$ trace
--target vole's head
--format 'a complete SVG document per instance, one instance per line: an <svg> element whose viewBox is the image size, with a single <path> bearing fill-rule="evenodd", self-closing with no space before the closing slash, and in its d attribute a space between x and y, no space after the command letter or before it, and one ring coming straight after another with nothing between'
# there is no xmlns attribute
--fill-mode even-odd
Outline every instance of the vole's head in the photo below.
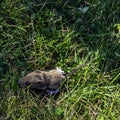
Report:
<svg viewBox="0 0 120 120"><path fill-rule="evenodd" d="M50 82L49 89L52 89L57 90L62 82L65 78L64 73L64 71L57 67L56 70L50 70L48 73L49 78Z"/></svg>

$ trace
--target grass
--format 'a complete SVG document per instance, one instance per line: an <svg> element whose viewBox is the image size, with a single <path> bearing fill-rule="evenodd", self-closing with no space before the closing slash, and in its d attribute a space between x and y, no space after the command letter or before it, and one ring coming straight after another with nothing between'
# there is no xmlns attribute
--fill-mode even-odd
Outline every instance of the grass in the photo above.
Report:
<svg viewBox="0 0 120 120"><path fill-rule="evenodd" d="M120 118L120 53L120 19L119 15L120 11L120 4L119 0L104 1L94 0L87 1L77 0L72 1L68 0L64 1L60 0L41 1L35 0L3 0L0 4L0 75L0 79L5 81L1 83L0 92L0 119L9 120L62 120L119 120ZM64 81L60 90L60 95L41 98L38 94L23 90L18 87L17 82L19 79L28 73L36 69L47 70L53 69L57 66L62 68L67 73L75 67L86 61L91 61L91 63L85 67L84 67L76 73Z"/></svg>

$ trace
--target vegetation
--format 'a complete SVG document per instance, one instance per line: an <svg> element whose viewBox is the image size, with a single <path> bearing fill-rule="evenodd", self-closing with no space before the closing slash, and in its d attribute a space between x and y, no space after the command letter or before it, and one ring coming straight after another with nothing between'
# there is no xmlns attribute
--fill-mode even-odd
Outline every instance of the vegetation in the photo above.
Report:
<svg viewBox="0 0 120 120"><path fill-rule="evenodd" d="M0 119L7 120L82 120L120 120L120 55L120 0L114 0L103 1L97 0L49 0L3 0L0 3L0 71L0 79L5 81L1 83L0 94ZM65 80L60 90L60 94L56 96L45 97L41 98L38 94L29 92L29 90L22 90L18 87L17 82L21 77L32 71L37 69L46 70L53 69L57 66L62 68L67 73L75 67L85 62L86 61L91 61L91 63L77 72L68 79Z"/></svg>

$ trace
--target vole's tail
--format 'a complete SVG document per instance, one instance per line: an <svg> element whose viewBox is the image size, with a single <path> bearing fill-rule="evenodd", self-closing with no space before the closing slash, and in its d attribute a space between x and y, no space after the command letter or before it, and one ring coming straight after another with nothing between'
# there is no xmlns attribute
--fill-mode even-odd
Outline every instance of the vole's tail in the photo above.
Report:
<svg viewBox="0 0 120 120"><path fill-rule="evenodd" d="M79 66L75 68L71 71L65 75L65 79L66 78L70 76L76 72L78 72L76 71L80 69L80 68L85 66L89 64L91 62L86 62L84 63Z"/></svg>

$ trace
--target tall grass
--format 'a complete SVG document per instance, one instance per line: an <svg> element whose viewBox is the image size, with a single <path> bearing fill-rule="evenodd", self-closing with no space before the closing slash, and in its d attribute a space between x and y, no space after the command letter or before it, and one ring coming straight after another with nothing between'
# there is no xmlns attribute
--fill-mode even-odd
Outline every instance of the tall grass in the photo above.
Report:
<svg viewBox="0 0 120 120"><path fill-rule="evenodd" d="M119 0L104 1L94 0L85 1L79 0L70 1L70 0L65 1L59 0L56 1L52 0L48 1L40 0L42 1L34 0L3 0L0 4L0 76L0 80L4 80L3 84L0 81L0 119L10 120L8 119L17 120L43 120L41 119L50 120L104 120L120 120L120 66L120 19L119 15L120 11L120 4ZM85 62L86 61L92 61L90 64L80 69L73 75L64 81L60 90L60 94L56 96L42 97L38 94L29 92L29 90L22 90L18 87L17 82L19 79L28 73L36 69L47 70L53 69L57 66L62 68L67 73L75 67Z"/></svg>

